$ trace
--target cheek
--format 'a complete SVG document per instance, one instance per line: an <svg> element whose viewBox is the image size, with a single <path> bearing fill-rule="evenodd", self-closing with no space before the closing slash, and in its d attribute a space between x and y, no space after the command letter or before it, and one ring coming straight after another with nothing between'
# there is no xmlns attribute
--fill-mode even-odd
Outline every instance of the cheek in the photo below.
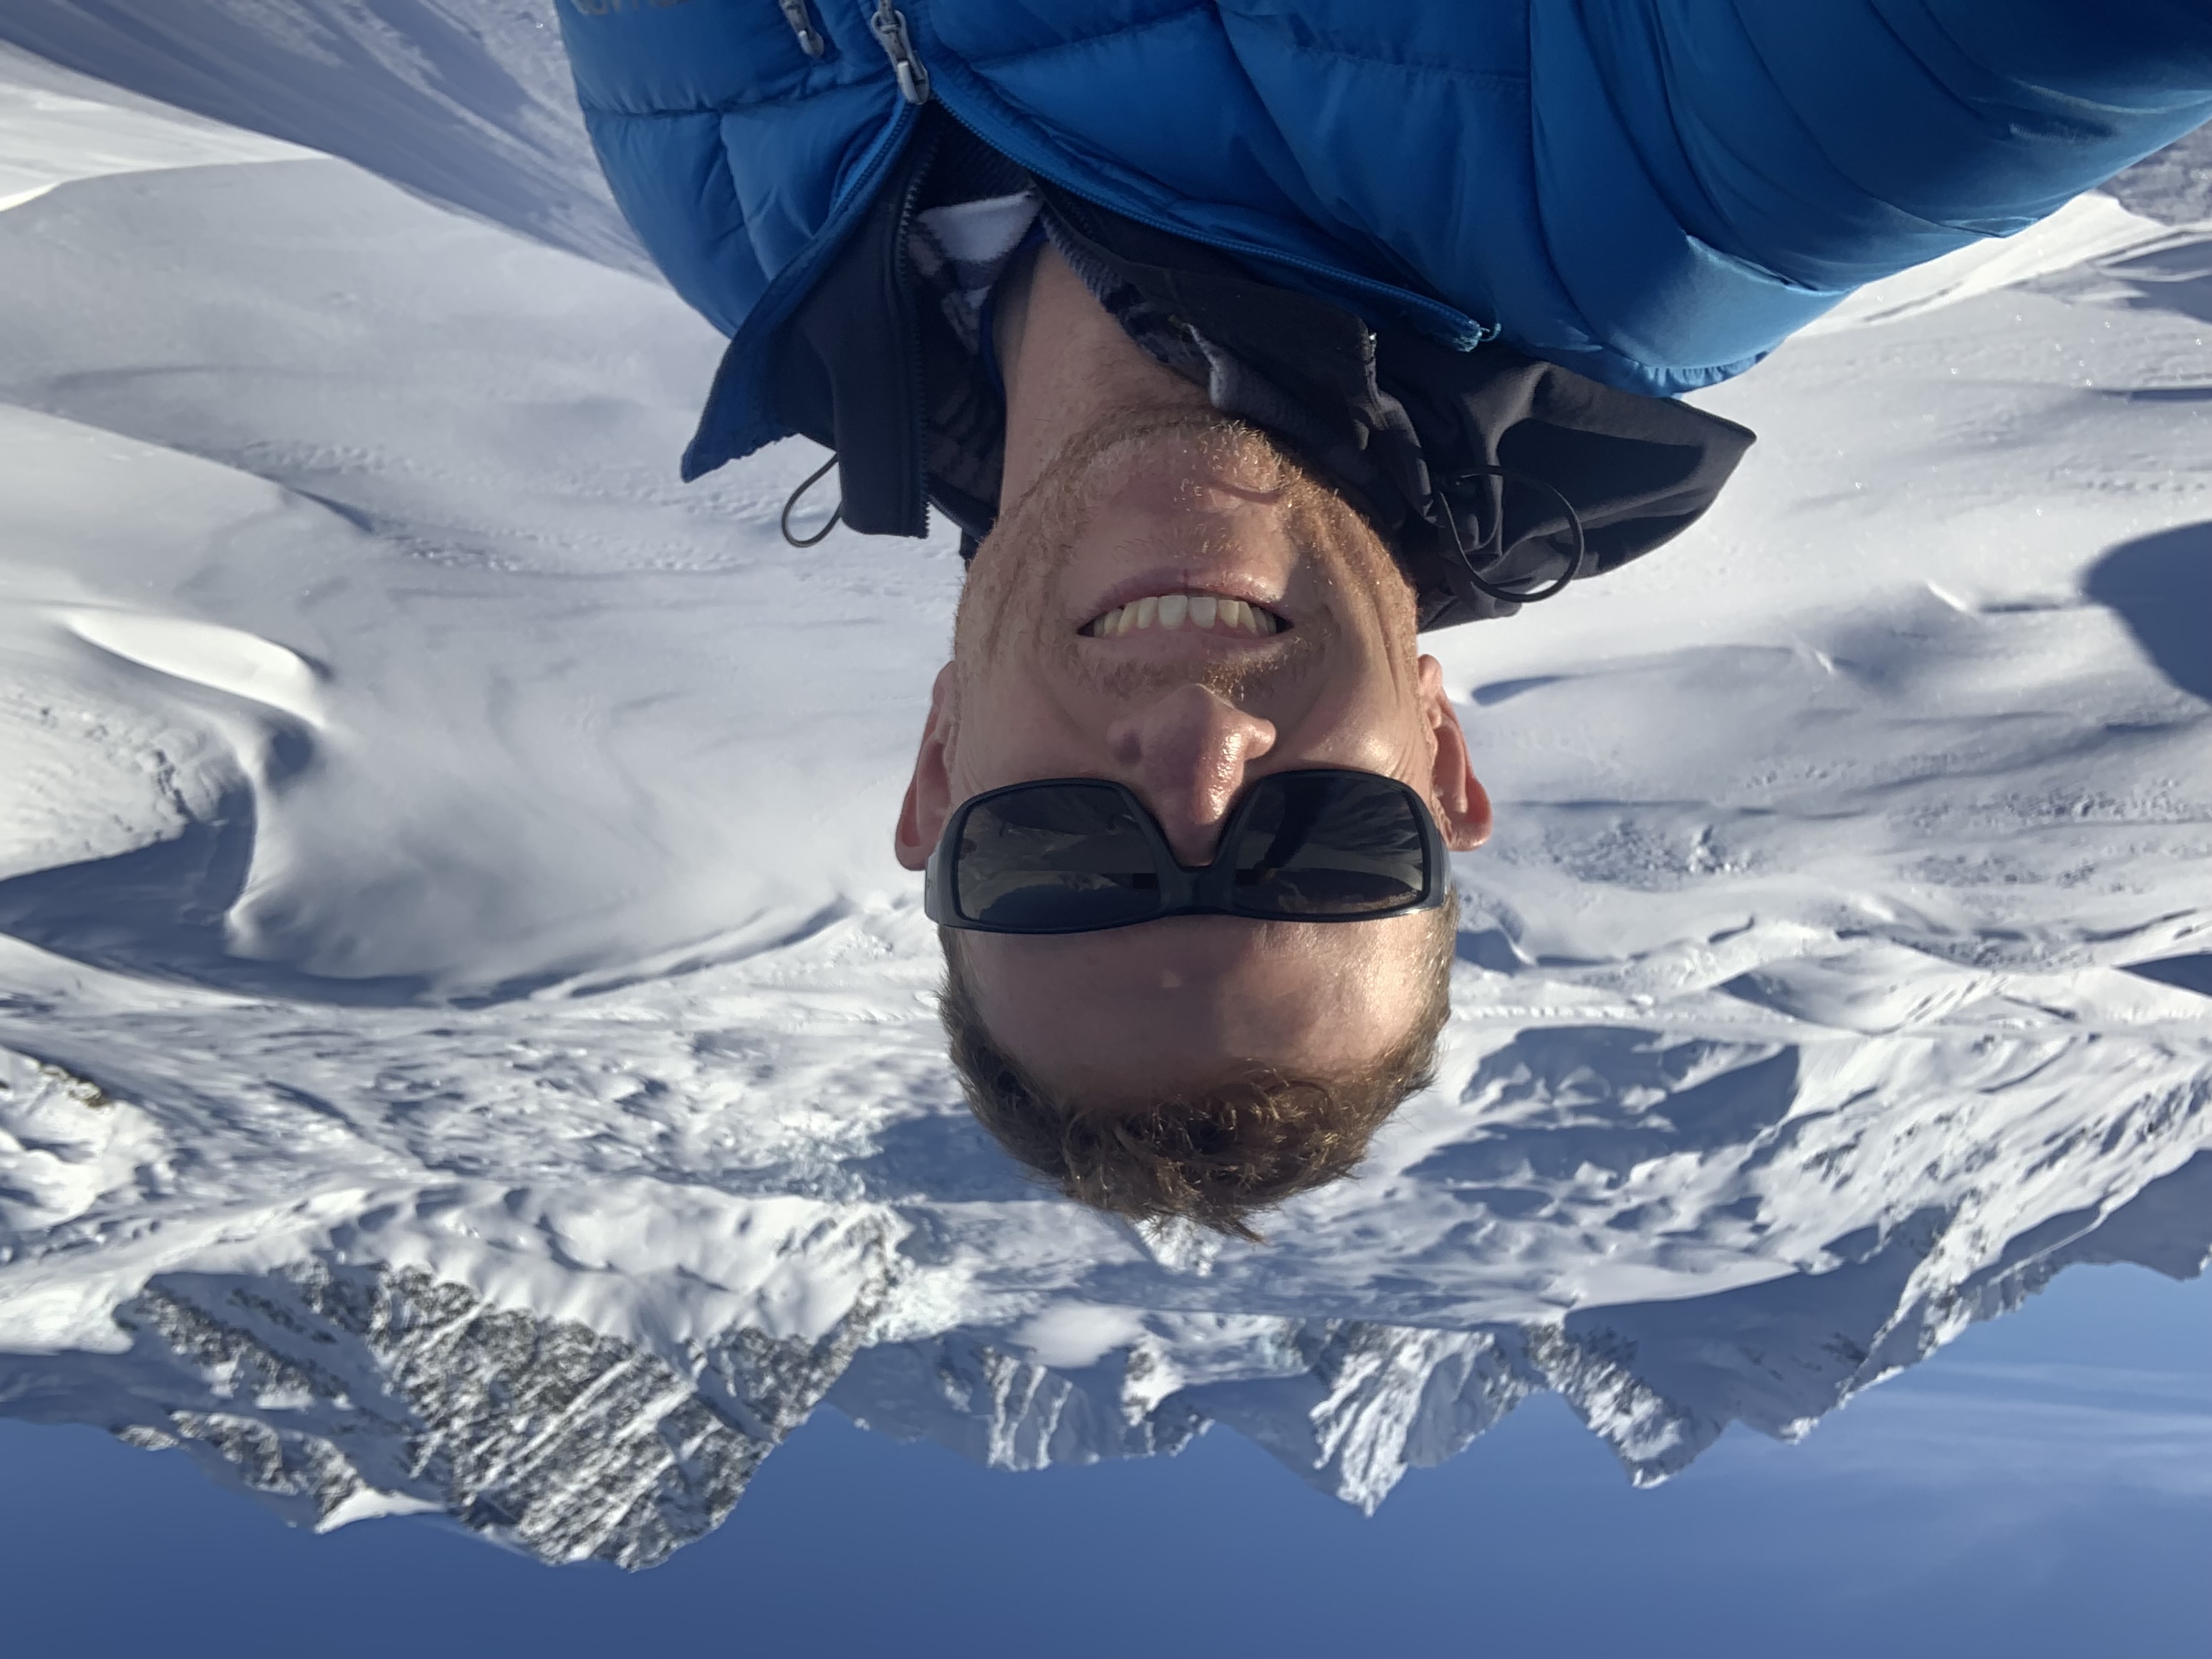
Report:
<svg viewBox="0 0 2212 1659"><path fill-rule="evenodd" d="M1424 753L1421 739L1428 727L1418 704L1407 698L1378 663L1366 680L1347 678L1330 683L1295 721L1281 730L1276 756L1397 775Z"/></svg>
<svg viewBox="0 0 2212 1659"><path fill-rule="evenodd" d="M997 664L963 692L957 736L948 757L948 769L957 799L1012 782L1101 770L1105 749L1102 726L1092 734L1054 677L1032 665Z"/></svg>

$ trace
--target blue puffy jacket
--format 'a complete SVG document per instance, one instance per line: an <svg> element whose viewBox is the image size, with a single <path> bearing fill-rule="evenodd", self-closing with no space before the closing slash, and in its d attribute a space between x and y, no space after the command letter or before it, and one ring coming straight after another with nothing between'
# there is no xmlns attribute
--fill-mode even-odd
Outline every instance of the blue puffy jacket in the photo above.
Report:
<svg viewBox="0 0 2212 1659"><path fill-rule="evenodd" d="M1856 286L1986 237L2014 231L2212 116L2212 0L558 0L582 106L607 177L637 233L678 291L735 341L714 417L730 453L782 436L756 362L896 158L920 100L930 99L1030 171L1122 214L1236 253L1273 279L1464 346L1492 336L1619 389L1669 395L1737 374Z"/></svg>

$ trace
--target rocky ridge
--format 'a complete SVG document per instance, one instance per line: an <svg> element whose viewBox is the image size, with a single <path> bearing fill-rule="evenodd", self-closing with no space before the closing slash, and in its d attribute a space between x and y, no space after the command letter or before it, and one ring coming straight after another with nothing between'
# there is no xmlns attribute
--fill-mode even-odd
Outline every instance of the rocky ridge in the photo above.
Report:
<svg viewBox="0 0 2212 1659"><path fill-rule="evenodd" d="M1558 1391L1641 1486L1680 1473L1733 1422L1792 1441L1856 1392L1921 1359L1969 1323L2008 1313L2069 1265L2131 1261L2176 1277L2194 1275L2212 1253L2212 1153L2201 1153L2106 1216L2063 1217L1958 1279L1928 1272L1960 1218L1924 1215L1875 1241L1849 1266L1692 1299L1577 1312L1556 1321L1454 1332L1340 1320L1131 1313L1136 1333L1091 1357L1046 1363L1019 1331L957 1329L926 1340L872 1341L902 1294L897 1255L879 1232L869 1246L876 1267L823 1335L808 1340L741 1326L660 1350L486 1298L418 1269L307 1261L270 1273L163 1275L116 1311L122 1352L9 1355L0 1362L0 1412L42 1421L92 1421L145 1449L184 1448L213 1473L303 1525L321 1528L377 1515L430 1511L549 1563L600 1559L631 1570L654 1565L720 1522L775 1447L823 1403L896 1439L928 1438L990 1467L1017 1469L1175 1453L1217 1424L1255 1442L1308 1483L1371 1513L1405 1473L1451 1458L1534 1392Z"/></svg>

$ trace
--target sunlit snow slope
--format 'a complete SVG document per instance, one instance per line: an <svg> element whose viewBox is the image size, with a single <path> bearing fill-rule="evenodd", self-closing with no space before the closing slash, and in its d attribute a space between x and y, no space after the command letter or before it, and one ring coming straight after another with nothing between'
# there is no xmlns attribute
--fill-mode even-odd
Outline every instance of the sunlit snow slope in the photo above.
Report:
<svg viewBox="0 0 2212 1659"><path fill-rule="evenodd" d="M934 942L887 834L959 578L948 540L782 545L774 514L814 457L791 446L684 489L673 470L720 342L633 264L561 98L538 6L9 0L0 66L0 1410L174 1444L317 1525L427 1506L544 1556L650 1563L715 1522L779 1438L817 1402L1012 1467L1166 1450L1223 1422L1358 1504L1464 1445L1534 1389L1559 1389L1642 1480L1678 1471L1732 1420L1784 1436L2079 1260L2198 1270L2212 1218L2212 249L2193 166L2169 158L2027 238L1899 280L1705 402L1763 434L1739 483L1692 537L1550 607L1436 638L1500 817L1497 842L1459 862L1467 914L1443 1075L1381 1136L1366 1176L1291 1206L1262 1248L1137 1233L1069 1209L1016 1178L961 1109L933 1034Z"/></svg>

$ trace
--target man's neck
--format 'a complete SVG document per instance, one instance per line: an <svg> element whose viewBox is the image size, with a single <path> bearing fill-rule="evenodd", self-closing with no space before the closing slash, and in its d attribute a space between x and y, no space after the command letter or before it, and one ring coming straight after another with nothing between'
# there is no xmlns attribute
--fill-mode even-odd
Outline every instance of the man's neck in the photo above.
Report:
<svg viewBox="0 0 2212 1659"><path fill-rule="evenodd" d="M1206 392L1151 357L1133 341L1056 251L1047 244L1020 274L1010 274L998 305L994 341L1006 391L1006 430L1000 505L1002 514L1023 497L1065 444L1111 416L1145 412L1208 411Z"/></svg>

